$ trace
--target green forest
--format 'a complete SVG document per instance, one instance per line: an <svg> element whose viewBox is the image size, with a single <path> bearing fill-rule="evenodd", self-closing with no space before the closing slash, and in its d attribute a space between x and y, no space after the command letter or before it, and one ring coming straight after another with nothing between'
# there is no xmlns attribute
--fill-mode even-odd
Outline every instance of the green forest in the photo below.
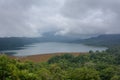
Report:
<svg viewBox="0 0 120 80"><path fill-rule="evenodd" d="M47 61L48 62L35 63L28 61L24 62L18 61L20 60L11 59L5 55L1 55L0 58L0 80L120 80L120 47L113 47L115 48L110 48L105 51L100 52L98 51L95 52L91 51L90 50L88 54L82 54L78 56L74 56L71 54L64 54L60 56L54 56Z"/></svg>

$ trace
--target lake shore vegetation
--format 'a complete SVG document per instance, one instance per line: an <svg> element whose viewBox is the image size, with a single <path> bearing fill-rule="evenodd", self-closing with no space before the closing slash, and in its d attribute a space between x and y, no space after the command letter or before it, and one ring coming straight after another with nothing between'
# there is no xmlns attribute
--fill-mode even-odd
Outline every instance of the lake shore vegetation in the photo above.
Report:
<svg viewBox="0 0 120 80"><path fill-rule="evenodd" d="M29 61L21 61L17 59L10 59L12 58L5 56L7 55L0 55L0 80L120 80L120 49L118 46L117 48L113 47L115 48L110 48L105 51L100 52L98 51L95 52L91 51L90 50L88 54L82 54L75 56L71 54L67 54L57 55L50 57L51 58L44 62L37 62L37 63Z"/></svg>

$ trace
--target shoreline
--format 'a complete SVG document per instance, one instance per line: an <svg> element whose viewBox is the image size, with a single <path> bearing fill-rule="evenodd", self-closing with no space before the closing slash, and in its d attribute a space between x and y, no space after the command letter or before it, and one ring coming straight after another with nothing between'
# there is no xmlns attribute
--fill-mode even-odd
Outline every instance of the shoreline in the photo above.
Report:
<svg viewBox="0 0 120 80"><path fill-rule="evenodd" d="M24 56L7 56L11 58L11 59L15 59L18 60L22 62L29 61L38 63L39 62L44 62L48 61L51 57L58 55L69 54L71 54L75 56L79 56L81 54L87 54L87 52L57 52L59 53L55 53L41 54L34 55Z"/></svg>

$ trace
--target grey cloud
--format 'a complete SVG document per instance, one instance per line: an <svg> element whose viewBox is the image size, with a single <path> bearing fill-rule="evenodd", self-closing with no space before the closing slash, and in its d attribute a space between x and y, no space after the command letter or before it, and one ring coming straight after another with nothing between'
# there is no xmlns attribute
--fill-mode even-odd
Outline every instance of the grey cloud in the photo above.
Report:
<svg viewBox="0 0 120 80"><path fill-rule="evenodd" d="M80 34L99 34L116 33L120 33L119 28L120 30L119 24L120 26L119 22L120 12L119 6L120 8L120 1L118 0L71 0L67 1L63 8L61 12L63 16L69 19L74 20L72 21L74 25L72 26L70 25L68 26L75 27L74 29L69 29L71 30L70 32L75 29L75 30L79 30L74 32L78 32ZM75 23L76 22L78 23Z"/></svg>
<svg viewBox="0 0 120 80"><path fill-rule="evenodd" d="M20 37L24 36L25 37L31 37L42 36L40 35L46 32L55 32L55 35L72 36L85 36L83 37L95 36L101 34L105 34L120 33L119 29L120 29L119 24L120 26L120 8L119 10L120 5L120 1L118 0L0 0L0 37L11 36L15 36Z"/></svg>
<svg viewBox="0 0 120 80"><path fill-rule="evenodd" d="M118 0L70 0L68 1L67 1L63 8L63 10L62 10L64 15L67 16L72 17L73 16L74 17L85 16L87 12L91 11L92 9L92 11L101 10L104 12L112 11L115 12L120 12L120 8L119 10L120 5L120 1Z"/></svg>
<svg viewBox="0 0 120 80"><path fill-rule="evenodd" d="M31 7L32 1L33 0L0 0L0 35L1 37L8 36L16 36L20 37L25 36L30 36L28 37L36 35L30 32L33 32L32 28L27 25L27 20L28 18L27 13L28 15L27 10Z"/></svg>

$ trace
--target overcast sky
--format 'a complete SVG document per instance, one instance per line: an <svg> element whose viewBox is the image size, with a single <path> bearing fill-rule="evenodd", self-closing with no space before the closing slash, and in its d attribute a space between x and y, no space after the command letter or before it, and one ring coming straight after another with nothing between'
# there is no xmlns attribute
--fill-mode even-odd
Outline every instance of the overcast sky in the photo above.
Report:
<svg viewBox="0 0 120 80"><path fill-rule="evenodd" d="M87 37L88 36L92 36L102 34L119 34L120 32L120 0L0 0L0 37L34 37L41 36L43 33L48 32L54 32L55 35L72 36L79 36L83 35Z"/></svg>

